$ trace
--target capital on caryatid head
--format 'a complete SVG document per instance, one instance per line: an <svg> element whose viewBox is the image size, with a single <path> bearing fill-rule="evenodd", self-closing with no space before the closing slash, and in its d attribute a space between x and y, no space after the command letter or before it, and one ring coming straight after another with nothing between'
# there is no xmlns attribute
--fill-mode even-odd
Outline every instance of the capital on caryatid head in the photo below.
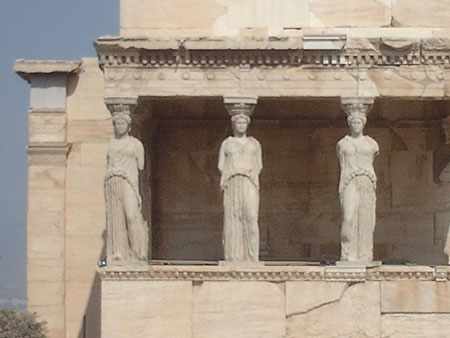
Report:
<svg viewBox="0 0 450 338"><path fill-rule="evenodd" d="M105 99L105 103L112 116L116 115L117 114L124 114L132 116L137 104L137 97L106 97Z"/></svg>
<svg viewBox="0 0 450 338"><path fill-rule="evenodd" d="M356 115L362 115L366 118L373 105L374 101L374 97L341 97L341 104L342 108L347 116L358 114Z"/></svg>
<svg viewBox="0 0 450 338"><path fill-rule="evenodd" d="M256 105L257 101L257 97L245 96L225 96L224 99L224 103L227 110L230 116L232 116L240 114L244 114L250 116L252 115Z"/></svg>

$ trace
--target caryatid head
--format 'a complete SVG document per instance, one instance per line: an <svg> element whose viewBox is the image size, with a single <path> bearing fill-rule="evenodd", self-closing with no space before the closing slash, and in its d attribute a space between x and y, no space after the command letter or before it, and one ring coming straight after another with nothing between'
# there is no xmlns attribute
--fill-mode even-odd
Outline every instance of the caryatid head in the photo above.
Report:
<svg viewBox="0 0 450 338"><path fill-rule="evenodd" d="M251 121L251 119L248 115L244 114L236 114L231 117L232 125L232 126L234 133L243 134L245 134Z"/></svg>

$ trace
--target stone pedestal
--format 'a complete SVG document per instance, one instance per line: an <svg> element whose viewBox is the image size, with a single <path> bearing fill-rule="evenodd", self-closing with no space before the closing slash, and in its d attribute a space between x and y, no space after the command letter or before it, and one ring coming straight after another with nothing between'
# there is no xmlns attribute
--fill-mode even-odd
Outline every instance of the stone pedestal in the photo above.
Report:
<svg viewBox="0 0 450 338"><path fill-rule="evenodd" d="M309 266L232 267L228 266L151 266L136 268L111 267L99 269L102 286L101 304L102 337L139 337L216 338L243 337L247 338L346 337L439 337L450 329L450 267L404 266L382 266L369 269L361 267Z"/></svg>

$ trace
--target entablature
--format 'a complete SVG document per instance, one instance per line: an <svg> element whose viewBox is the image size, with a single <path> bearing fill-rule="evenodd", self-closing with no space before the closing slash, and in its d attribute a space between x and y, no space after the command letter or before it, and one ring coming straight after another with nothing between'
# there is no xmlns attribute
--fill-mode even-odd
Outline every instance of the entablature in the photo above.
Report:
<svg viewBox="0 0 450 338"><path fill-rule="evenodd" d="M282 66L291 67L305 66L332 67L350 67L436 65L442 65L448 67L450 63L450 40L444 39L403 40L382 38L370 39L349 39L341 35L306 36L300 37L262 38L217 39L209 38L159 40L141 37L135 38L113 37L101 37L95 43L100 67L135 67L154 68L165 66L176 68L183 65L194 68L239 66L244 67L278 67Z"/></svg>

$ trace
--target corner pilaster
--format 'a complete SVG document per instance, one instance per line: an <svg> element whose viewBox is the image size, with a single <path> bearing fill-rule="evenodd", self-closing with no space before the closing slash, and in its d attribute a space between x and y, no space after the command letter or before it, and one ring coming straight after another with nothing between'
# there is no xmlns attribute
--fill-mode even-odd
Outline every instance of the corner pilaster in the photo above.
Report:
<svg viewBox="0 0 450 338"><path fill-rule="evenodd" d="M80 61L38 61L16 60L14 67L15 72L30 84L29 137L29 143L26 149L28 156L28 195L27 218L27 310L35 313L48 322L49 338L61 338L66 337L66 193L66 166L70 145L67 141L67 117L66 113L67 81L70 75L78 72L80 68ZM44 266L45 273L41 273Z"/></svg>

